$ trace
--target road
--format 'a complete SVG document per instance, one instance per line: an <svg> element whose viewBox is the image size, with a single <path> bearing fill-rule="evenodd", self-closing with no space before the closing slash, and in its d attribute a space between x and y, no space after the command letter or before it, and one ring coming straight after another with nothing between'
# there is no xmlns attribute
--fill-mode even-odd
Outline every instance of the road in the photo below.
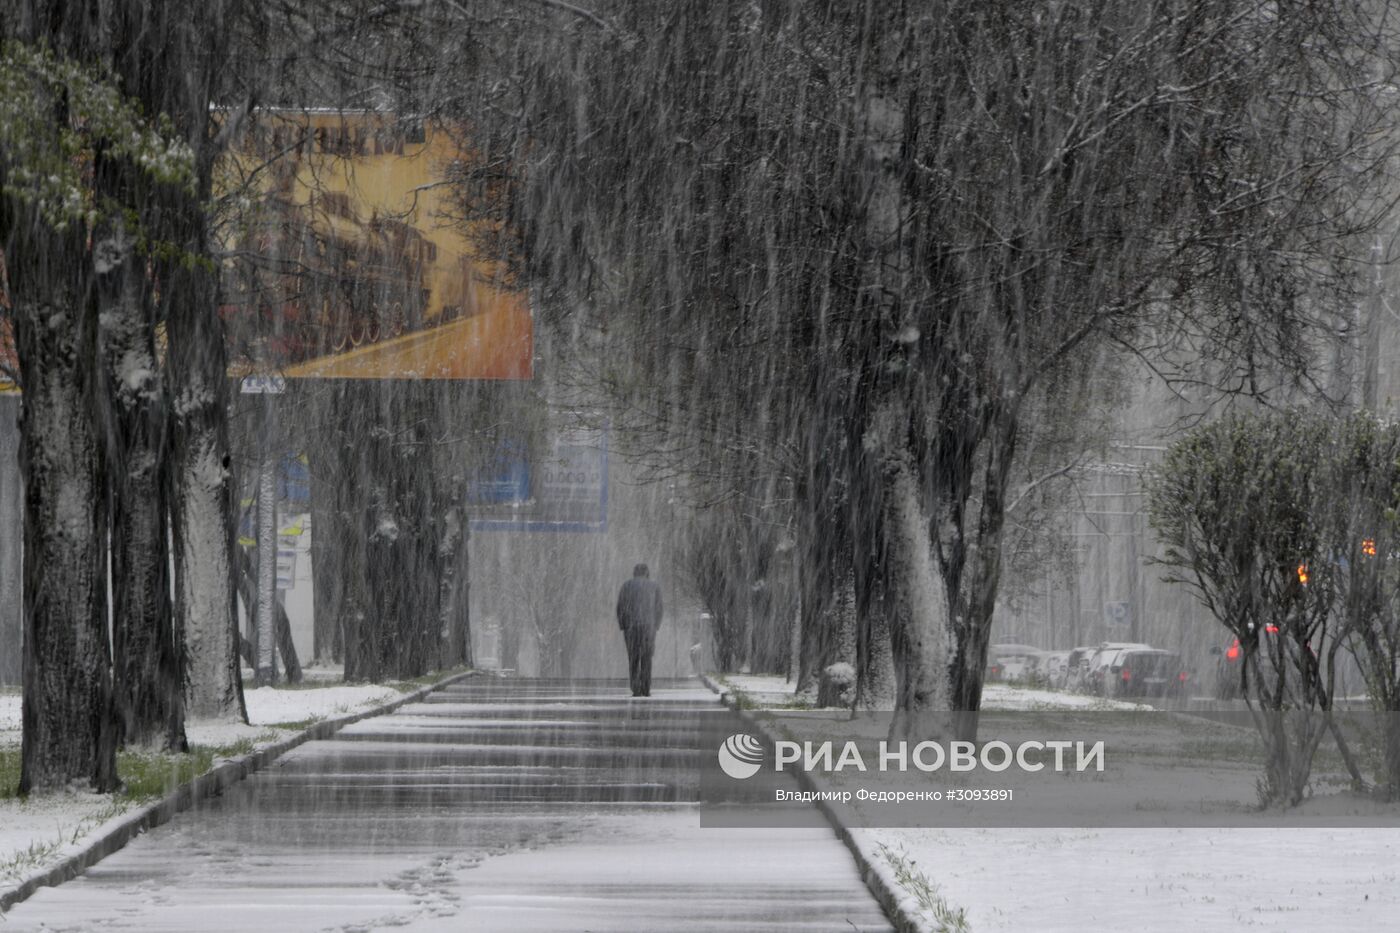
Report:
<svg viewBox="0 0 1400 933"><path fill-rule="evenodd" d="M249 779L140 838L70 882L40 891L0 919L3 933L37 930L226 931L465 931L702 931L890 930L890 926L857 874L849 854L827 829L701 829L698 817L698 719L715 711L714 695L688 683L658 685L651 698L633 700L621 682L470 678L388 715L353 724L329 740L308 742Z"/></svg>

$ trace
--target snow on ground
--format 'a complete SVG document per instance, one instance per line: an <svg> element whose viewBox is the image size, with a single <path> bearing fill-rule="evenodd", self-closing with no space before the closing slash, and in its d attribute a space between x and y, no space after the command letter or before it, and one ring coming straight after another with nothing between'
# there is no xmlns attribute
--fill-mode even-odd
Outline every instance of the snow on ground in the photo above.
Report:
<svg viewBox="0 0 1400 933"><path fill-rule="evenodd" d="M1144 710L1153 708L1147 705L1101 698L1094 696L1041 689L1026 688L998 683L985 684L983 695L983 708L987 710L1046 710L1069 709L1118 710ZM725 674L720 683L743 692L759 705L783 705L793 699L796 683L779 675Z"/></svg>
<svg viewBox="0 0 1400 933"><path fill-rule="evenodd" d="M0 888L38 868L56 861L68 852L82 849L86 836L100 830L104 824L140 803L125 798L74 791L30 800L0 799ZM187 738L193 746L228 747L246 740L256 749L288 738L307 725L307 721L333 718L382 704L400 696L402 691L392 686L329 684L294 688L263 687L244 691L251 724L232 724L192 720L187 723ZM18 693L0 693L0 748L16 749L21 743L20 720L21 698Z"/></svg>
<svg viewBox="0 0 1400 933"><path fill-rule="evenodd" d="M1395 930L1400 903L1400 829L1351 830L1222 828L1218 829L1112 829L1090 830L1004 829L856 829L856 837L869 854L881 843L905 855L936 885L950 907L965 909L969 927L977 933L1035 930L1044 933L1077 933L1084 930L1190 931L1197 933L1245 930L1329 933L1336 930Z"/></svg>
<svg viewBox="0 0 1400 933"><path fill-rule="evenodd" d="M8 745L19 745L21 737L21 696L17 691L12 693L8 692L0 692L0 747Z"/></svg>
<svg viewBox="0 0 1400 933"><path fill-rule="evenodd" d="M726 683L734 688L749 694L793 694L796 688L796 681L787 679L780 675L724 674L722 678L722 683Z"/></svg>
<svg viewBox="0 0 1400 933"><path fill-rule="evenodd" d="M289 736L303 728L306 720L334 718L368 707L379 705L401 695L396 688L380 685L334 685L295 689L268 687L244 690L249 718L248 725L192 720L187 723L187 737L191 744L209 746L230 745L244 739L252 740L256 745L267 744ZM277 724L298 724L296 729L274 728Z"/></svg>
<svg viewBox="0 0 1400 933"><path fill-rule="evenodd" d="M986 684L983 691L983 710L1046 710L1069 709L1118 710L1148 710L1153 708L1149 705L1101 698L1096 696L1040 689L1018 687L1005 684Z"/></svg>
<svg viewBox="0 0 1400 933"><path fill-rule="evenodd" d="M1400 829L1217 828L1087 829L978 828L970 829L880 828L853 830L858 844L891 886L898 889L894 869L881 854L881 846L900 855L933 884L949 915L964 910L968 927L976 933L1007 933L1032 930L1048 933L1079 933L1084 930L1192 931L1198 933L1245 930L1327 933L1336 930L1400 930ZM991 683L984 691L984 709L1019 710L1142 709L1134 703ZM761 705L782 706L793 690L781 677L727 676L726 680ZM1221 794L1248 801L1252 773L1232 782L1215 773ZM840 736L836 722L813 720L823 737ZM833 775L822 784L840 788L857 779Z"/></svg>

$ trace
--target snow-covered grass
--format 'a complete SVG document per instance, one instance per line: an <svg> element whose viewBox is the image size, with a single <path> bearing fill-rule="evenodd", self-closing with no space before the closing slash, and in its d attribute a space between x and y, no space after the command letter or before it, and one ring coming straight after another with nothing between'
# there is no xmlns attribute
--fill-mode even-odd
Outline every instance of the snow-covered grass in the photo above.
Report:
<svg viewBox="0 0 1400 933"><path fill-rule="evenodd" d="M1095 696L993 683L985 685L983 693L983 709L1021 711L1085 710L1152 710L1150 705L1100 698ZM716 682L733 691L742 704L752 708L775 709L808 708L795 694L795 682L780 675L724 674L715 676Z"/></svg>
<svg viewBox="0 0 1400 933"><path fill-rule="evenodd" d="M181 783L213 767L220 759L235 757L286 739L316 722L380 705L447 674L441 672L419 680L380 685L346 685L327 681L334 672L308 671L310 675L303 685L249 689L245 691L249 724L189 721L186 730L192 752L180 756L130 750L119 755L118 770L126 786L122 792L106 795L78 791L21 799L15 796L19 776L21 697L17 691L0 692L0 887L63 857L70 850L82 848L84 839L133 807L169 792Z"/></svg>
<svg viewBox="0 0 1400 933"><path fill-rule="evenodd" d="M1044 933L1079 933L1086 930L1190 931L1204 933L1244 930L1326 933L1338 930L1394 930L1400 903L1400 829L1118 829L866 829L853 831L864 851L878 853L881 846L902 854L953 905L964 912L967 926L976 933L1035 930ZM931 915L924 916L931 930L939 929ZM886 878L896 877L886 864Z"/></svg>
<svg viewBox="0 0 1400 933"><path fill-rule="evenodd" d="M936 933L998 933L1029 930L1065 933L1106 929L1222 931L1314 931L1395 929L1400 902L1400 830L1385 828L1247 828L1222 826L1209 828L853 828L852 835L867 862L891 890L902 893L902 907ZM1227 768L1201 753L1216 726L1180 716L1174 720L1193 742L1193 755L1204 758L1199 768L1182 761L1181 779L1186 789L1251 805L1251 771ZM1049 710L1142 710L1137 704L991 684L984 693L985 709L1032 713ZM724 682L747 707L782 710L792 691L780 677L729 676ZM813 739L842 738L848 726L819 713L783 715L780 729L811 731ZM1096 781L1096 803L1121 804L1133 793L1132 780ZM1332 806L1353 807L1355 800L1344 795L1312 800L1299 809L1301 815L1324 813ZM813 775L823 788L849 789L864 783L863 775ZM861 812L856 808L839 812L854 826ZM1114 746L1131 744L1120 734Z"/></svg>

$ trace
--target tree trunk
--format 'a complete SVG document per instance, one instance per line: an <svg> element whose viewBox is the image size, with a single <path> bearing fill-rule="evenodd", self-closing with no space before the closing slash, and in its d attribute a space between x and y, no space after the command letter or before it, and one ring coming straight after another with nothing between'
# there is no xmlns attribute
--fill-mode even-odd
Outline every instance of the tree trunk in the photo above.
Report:
<svg viewBox="0 0 1400 933"><path fill-rule="evenodd" d="M1019 428L1017 407L1013 403L996 413L985 441L987 454L979 491L978 523L975 536L967 548L967 560L957 577L961 591L955 594L953 605L959 608L952 619L955 648L950 669L951 708L958 712L956 738L967 741L975 741L987 663L987 655L1001 575L1007 487Z"/></svg>
<svg viewBox="0 0 1400 933"><path fill-rule="evenodd" d="M338 478L333 530L331 537L331 578L339 586L340 622L343 644L344 679L348 682L373 682L380 678L379 664L373 637L372 588L369 581L369 567L372 563L368 541L371 524L365 499L364 482L373 462L369 451L370 443L358 443L341 433L332 448L339 465L334 475Z"/></svg>
<svg viewBox="0 0 1400 933"><path fill-rule="evenodd" d="M441 629L446 647L446 653L442 666L446 668L473 664L470 626L469 529L460 491L453 493L453 503L448 509L444 520L440 559L442 571L440 598Z"/></svg>
<svg viewBox="0 0 1400 933"><path fill-rule="evenodd" d="M14 327L24 393L21 424L21 472L24 484L24 670L20 793L60 790L77 782L97 792L108 792L118 784L115 762L116 733L112 717L106 586L107 536L101 441L93 418L97 375L95 306L86 281L81 233L47 238L26 261L38 269L10 267L14 289Z"/></svg>
<svg viewBox="0 0 1400 933"><path fill-rule="evenodd" d="M144 264L137 264L128 235L119 219L97 233L94 251L99 257L97 280L101 351L105 371L108 474L111 498L111 590L113 598L114 702L119 728L118 743L176 751L186 750L180 639L174 623L170 594L166 483L164 475L166 414L154 342L154 316L144 278Z"/></svg>
<svg viewBox="0 0 1400 933"><path fill-rule="evenodd" d="M188 671L185 706L190 717L246 722L238 653L239 637L233 550L236 544L227 424L227 382L223 328L216 312L214 273L197 260L187 263L178 260L163 264L162 277L167 293L168 374L173 402L172 457L172 526L175 549L175 607L177 623L184 634ZM208 255L205 221L198 203L182 202L183 251L191 257Z"/></svg>
<svg viewBox="0 0 1400 933"><path fill-rule="evenodd" d="M932 550L928 516L920 498L907 449L896 444L894 450L884 452L882 497L886 560L883 576L885 603L890 627L896 676L895 708L899 713L891 733L910 738L933 727L924 716L950 709L948 676L950 651L949 598Z"/></svg>
<svg viewBox="0 0 1400 933"><path fill-rule="evenodd" d="M855 583L847 563L851 557L844 545L848 542L825 494L827 476L820 461L820 452L814 452L815 476L807 488L822 490L821 496L814 501L812 492L799 492L797 503L799 511L797 531L797 567L799 647L796 693L815 695L822 670L839 661L856 663L854 631L843 631L843 617L839 607L845 582Z"/></svg>
<svg viewBox="0 0 1400 933"><path fill-rule="evenodd" d="M1388 784L1388 795L1391 800L1400 800L1400 713L1392 709L1382 714L1385 722L1385 738L1384 755L1385 773Z"/></svg>
<svg viewBox="0 0 1400 933"><path fill-rule="evenodd" d="M341 563L335 551L345 545L337 530L336 514L340 507L338 492L338 460L332 455L334 442L329 439L313 438L307 449L310 478L311 546L313 593L313 652L315 663L327 666L341 660L340 626L343 603L343 582L338 573Z"/></svg>
<svg viewBox="0 0 1400 933"><path fill-rule="evenodd" d="M21 400L18 394L0 396L0 528L5 529L0 534L0 593L7 594L0 602L0 686L22 685L22 599L14 596L23 593L22 566L21 514L24 500L21 481L18 454L20 447L19 426Z"/></svg>
<svg viewBox="0 0 1400 933"><path fill-rule="evenodd" d="M891 631L888 611L881 584L857 580L855 593L858 610L856 616L856 707L865 710L890 710L894 708L896 693L896 683ZM862 586L871 586L875 592L865 592Z"/></svg>

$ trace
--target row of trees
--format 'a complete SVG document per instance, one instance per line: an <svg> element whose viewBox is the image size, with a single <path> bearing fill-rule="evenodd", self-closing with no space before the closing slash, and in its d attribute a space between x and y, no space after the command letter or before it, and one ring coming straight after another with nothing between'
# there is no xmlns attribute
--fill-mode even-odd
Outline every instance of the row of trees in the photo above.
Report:
<svg viewBox="0 0 1400 933"><path fill-rule="evenodd" d="M24 484L24 696L22 792L45 791L84 781L100 792L116 786L115 749L124 743L183 749L186 717L245 720L240 673L236 586L250 565L234 543L240 474L253 473L258 455L282 455L265 422L240 418L232 404L222 296L283 258L230 247L241 213L256 206L256 188L231 185L221 167L263 102L345 103L377 73L396 85L390 9L355 3L204 5L195 19L182 6L131 0L93 5L52 0L4 0L0 8L0 303L13 331L23 403L21 466ZM472 465L459 454L503 408L460 387L331 383L288 396L282 412L311 456L318 503L318 657L343 656L350 680L410 676L467 658L464 486ZM342 49L368 35L377 52L345 58Z"/></svg>
<svg viewBox="0 0 1400 933"><path fill-rule="evenodd" d="M1394 145L1389 27L1358 5L1222 0L845 4L808 0L771 4L606 0L587 9L550 3L516 11L458 74L459 115L470 118L484 159L459 167L464 213L496 219L496 246L539 291L544 312L568 338L579 378L605 388L656 469L684 474L699 499L741 499L740 515L780 515L798 556L803 685L842 651L853 650L863 697L908 711L962 709L961 733L974 733L994 607L1003 583L1009 505L1036 486L1030 438L1074 432L1055 412L1083 396L1096 361L1126 351L1229 391L1264 395L1286 383L1306 383L1318 350L1349 321L1363 236L1384 215L1387 160Z"/></svg>
<svg viewBox="0 0 1400 933"><path fill-rule="evenodd" d="M798 606L802 685L835 660L853 660L863 701L909 711L961 709L960 732L974 734L993 616L1011 546L1007 515L1053 486L1047 452L1066 449L1097 364L1125 352L1230 392L1258 395L1309 381L1315 359L1349 323L1366 238L1383 216L1394 133L1390 25L1363 5L1247 0L889 3L600 0L595 4L474 2L424 5L345 0L206 7L197 23L143 0L76 8L53 0L9 0L0 21L8 94L0 95L0 225L25 398L27 581L25 788L57 787L79 777L111 785L110 676L151 686L117 686L117 709L141 708L127 732L176 744L181 714L239 716L224 348L211 222L241 196L214 192L213 164L261 102L381 103L471 129L474 158L446 167L482 249L510 265L556 336L555 381L604 391L633 449L701 503L732 503L692 562L721 616L752 618ZM432 654L463 541L444 505L460 501L441 403L389 389L352 388L307 409L357 424L311 442L335 504L324 518L347 545L322 563L348 586L340 603L347 667L356 677L410 671ZM109 530L118 634L112 659L105 642ZM724 653L772 652L741 627ZM735 575L792 584L734 587ZM189 686L168 696L172 664Z"/></svg>
<svg viewBox="0 0 1400 933"><path fill-rule="evenodd" d="M1230 417L1198 429L1171 448L1150 485L1150 515L1165 548L1161 558L1174 580L1188 586L1238 644L1240 656L1232 665L1267 748L1267 770L1262 789L1265 802L1293 806L1305 795L1317 746L1332 732L1355 778L1361 781L1360 767L1334 721L1339 664L1354 657L1385 725L1382 779L1393 794L1400 786L1400 485L1400 427L1363 413L1347 417L1297 412Z"/></svg>
<svg viewBox="0 0 1400 933"><path fill-rule="evenodd" d="M221 65L207 40L224 26L221 4L209 8L200 30L190 30L177 11L114 3L97 12L63 3L8 4L0 25L5 113L0 118L0 240L4 248L8 303L24 394L21 461L25 488L25 630L22 791L47 790L84 780L100 791L116 783L114 749L122 742L184 747L184 716L243 717L236 654L223 337L214 312L217 283L205 209L216 142L207 132L212 72ZM163 360L157 354L157 324L168 348ZM108 586L116 626L108 639Z"/></svg>

